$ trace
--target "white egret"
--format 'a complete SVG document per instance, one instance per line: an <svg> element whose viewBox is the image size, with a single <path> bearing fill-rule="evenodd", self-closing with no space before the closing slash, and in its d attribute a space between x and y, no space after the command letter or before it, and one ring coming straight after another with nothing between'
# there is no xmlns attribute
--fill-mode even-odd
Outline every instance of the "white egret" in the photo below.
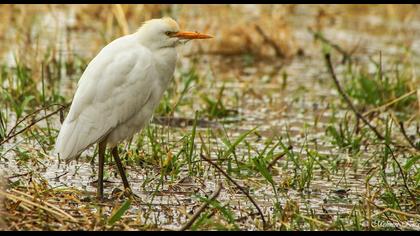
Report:
<svg viewBox="0 0 420 236"><path fill-rule="evenodd" d="M98 198L103 199L103 180L104 158L106 147L108 145L115 160L125 188L130 189L121 161L118 154L117 145L140 131L151 118L156 107L173 76L177 59L177 53L175 47L185 40L213 38L212 36L195 32L180 31L177 22L170 18L166 17L159 19L153 19L145 22L135 33L118 38L105 46L89 64L80 78L69 112L63 123L56 141L55 152L59 154L60 158L67 161L72 160L93 144L98 143L99 166L98 177L98 187L97 192Z"/></svg>

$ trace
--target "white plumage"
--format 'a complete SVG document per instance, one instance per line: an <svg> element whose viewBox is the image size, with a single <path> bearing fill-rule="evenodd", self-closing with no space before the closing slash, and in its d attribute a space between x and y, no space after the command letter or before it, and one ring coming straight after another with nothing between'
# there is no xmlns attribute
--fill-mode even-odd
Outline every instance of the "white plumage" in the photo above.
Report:
<svg viewBox="0 0 420 236"><path fill-rule="evenodd" d="M81 77L68 114L63 123L56 141L55 152L59 154L60 158L68 161L76 157L93 144L99 143L98 198L103 199L104 154L107 145L113 149L111 151L126 189L130 189L129 184L116 147L118 143L132 136L143 128L150 119L173 75L177 58L176 46L183 40L212 38L212 36L193 32L180 31L177 23L170 18L149 20L135 33L118 38L103 48L89 64Z"/></svg>
<svg viewBox="0 0 420 236"><path fill-rule="evenodd" d="M95 58L91 61L81 77L68 114L62 126L56 142L55 152L59 154L61 159L72 159L93 144L107 138L106 142L113 147L123 140L131 137L140 130L152 116L154 110L172 78L177 58L175 46L179 44L180 39L192 39L187 37L167 36L167 31L175 34L179 32L178 24L170 18L149 20L135 33L118 38L103 48Z"/></svg>
<svg viewBox="0 0 420 236"><path fill-rule="evenodd" d="M71 159L109 133L109 142L113 147L121 139L131 136L142 127L144 123L152 114L155 105L160 98L163 89L159 85L159 77L165 85L170 78L170 73L158 73L155 61L150 50L139 43L135 43L136 38L134 34L117 39L108 45L91 61L80 79L69 113L62 126L56 144L56 150L62 159Z"/></svg>

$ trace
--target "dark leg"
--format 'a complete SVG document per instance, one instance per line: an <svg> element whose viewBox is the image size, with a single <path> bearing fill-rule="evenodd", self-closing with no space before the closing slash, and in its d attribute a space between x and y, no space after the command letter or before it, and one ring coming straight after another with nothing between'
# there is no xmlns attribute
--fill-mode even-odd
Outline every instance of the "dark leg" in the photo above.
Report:
<svg viewBox="0 0 420 236"><path fill-rule="evenodd" d="M103 185L104 167L104 163L106 146L106 142L104 141L103 141L98 144L99 150L98 149L99 159L99 166L98 177L98 181L97 196L99 200L103 200Z"/></svg>
<svg viewBox="0 0 420 236"><path fill-rule="evenodd" d="M113 150L111 151L116 163L121 177L124 185L125 190L126 189L131 189L128 182L127 178L120 159L118 153L118 149L119 148L115 147L111 149Z"/></svg>

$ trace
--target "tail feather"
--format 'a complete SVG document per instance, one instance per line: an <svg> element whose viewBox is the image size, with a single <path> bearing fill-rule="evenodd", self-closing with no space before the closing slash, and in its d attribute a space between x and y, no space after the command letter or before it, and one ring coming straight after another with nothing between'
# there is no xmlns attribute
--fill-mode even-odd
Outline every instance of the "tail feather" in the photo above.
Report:
<svg viewBox="0 0 420 236"><path fill-rule="evenodd" d="M80 150L77 150L76 144L77 140L77 131L76 133L78 123L77 121L69 122L65 121L62 125L56 143L54 153L55 153L59 154L60 158L61 159L66 160L74 158Z"/></svg>
<svg viewBox="0 0 420 236"><path fill-rule="evenodd" d="M62 125L56 143L54 152L60 155L60 159L69 161L75 158L92 145L104 139L109 133L113 129L109 128L110 129L106 130L107 127L104 127L102 120L97 121L99 122L94 122L82 115L75 119L71 121L65 120Z"/></svg>

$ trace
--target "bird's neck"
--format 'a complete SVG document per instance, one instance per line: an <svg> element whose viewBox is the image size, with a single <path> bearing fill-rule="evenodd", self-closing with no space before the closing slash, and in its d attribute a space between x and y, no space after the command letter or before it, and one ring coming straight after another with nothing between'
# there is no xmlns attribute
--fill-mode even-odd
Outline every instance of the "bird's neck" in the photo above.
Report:
<svg viewBox="0 0 420 236"><path fill-rule="evenodd" d="M166 84L167 85L172 77L174 72L177 60L177 52L175 48L171 47L167 47L165 48L161 48L153 51L153 53L156 64L155 64L157 68L161 73L161 82Z"/></svg>
<svg viewBox="0 0 420 236"><path fill-rule="evenodd" d="M148 36L150 35L145 32L141 32L141 28L135 35L137 39L136 40L145 47L151 51L153 56L156 63L155 65L161 74L160 78L160 82L166 87L170 80L173 76L177 59L177 52L174 46L161 45L154 40Z"/></svg>

